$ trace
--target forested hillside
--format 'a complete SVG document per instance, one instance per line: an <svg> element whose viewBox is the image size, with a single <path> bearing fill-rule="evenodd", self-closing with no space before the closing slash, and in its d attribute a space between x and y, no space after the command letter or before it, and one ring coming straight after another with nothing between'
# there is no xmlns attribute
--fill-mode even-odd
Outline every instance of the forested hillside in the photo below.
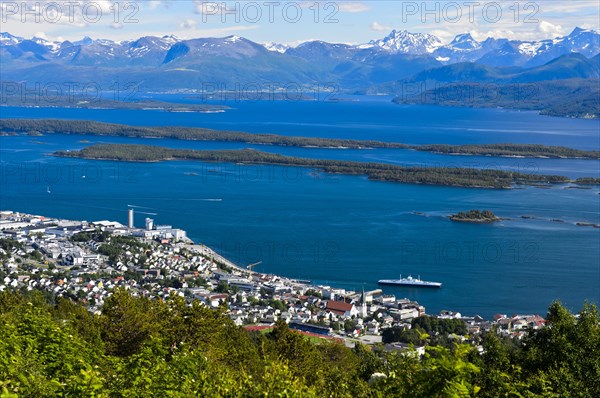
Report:
<svg viewBox="0 0 600 398"><path fill-rule="evenodd" d="M126 290L117 290L105 304L101 314L93 315L82 305L38 293L0 292L0 397L338 397L600 397L600 315L596 307L586 304L577 318L556 302L550 306L547 318L549 326L528 335L522 342L500 339L494 332L484 335L482 355L472 345L451 343L450 348L430 345L424 358L359 345L352 350L335 341L318 343L290 330L283 322L267 334L247 331L234 325L222 310L212 310L195 302L189 306L182 298L175 296L163 301L131 296Z"/></svg>

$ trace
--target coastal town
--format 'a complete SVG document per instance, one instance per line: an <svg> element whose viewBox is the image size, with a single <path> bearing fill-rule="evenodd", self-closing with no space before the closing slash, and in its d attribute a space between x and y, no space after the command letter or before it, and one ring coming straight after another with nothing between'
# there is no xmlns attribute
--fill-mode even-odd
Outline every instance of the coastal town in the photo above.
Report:
<svg viewBox="0 0 600 398"><path fill-rule="evenodd" d="M330 286L314 285L309 282L255 272L251 267L240 267L205 245L194 243L183 230L167 225L159 225L147 217L143 227L134 227L134 209L130 207L127 225L112 221L74 221L8 211L0 211L0 290L41 290L54 297L65 297L84 303L91 313L99 313L105 300L118 288L124 288L137 295L160 299L177 294L190 302L196 300L211 308L223 308L235 323L250 330L271 329L277 321L283 320L293 329L313 337L340 340L350 347L359 342L369 345L383 343L388 350L403 350L411 347L424 354L424 347L417 344L407 344L406 339L394 338L409 330L420 317L426 316L440 320L454 320L462 326L443 338L477 343L480 333L493 330L506 337L520 338L530 329L540 328L545 322L540 315L496 315L492 320L477 316L464 316L458 312L443 311L439 314L427 314L425 307L414 301L385 294L379 289L371 291L351 291Z"/></svg>

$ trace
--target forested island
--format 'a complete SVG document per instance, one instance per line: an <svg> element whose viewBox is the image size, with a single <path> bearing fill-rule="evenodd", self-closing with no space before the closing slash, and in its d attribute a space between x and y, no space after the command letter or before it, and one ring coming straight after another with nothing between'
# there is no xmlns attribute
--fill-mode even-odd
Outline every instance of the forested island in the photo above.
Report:
<svg viewBox="0 0 600 398"><path fill-rule="evenodd" d="M588 151L556 146L549 146L534 144L512 144L508 143L494 144L450 145L439 144L427 145L411 145L400 143L369 140L357 140L309 137L287 136L271 134L255 134L243 132L184 127L148 127L113 124L91 121L42 119L1 119L0 124L0 135L21 134L75 134L80 135L178 139L185 140L234 142L263 145L302 147L357 149L382 148L412 150L448 154L506 157L561 158L600 159L600 151Z"/></svg>
<svg viewBox="0 0 600 398"><path fill-rule="evenodd" d="M307 137L284 136L271 134L254 134L243 132L184 127L147 127L113 124L90 121L56 120L8 119L2 119L0 123L0 133L22 133L41 132L45 134L68 134L149 138L161 138L204 141L238 142L242 143L300 147L343 148L359 149L364 148L389 148L410 149L408 145L375 141L369 141Z"/></svg>
<svg viewBox="0 0 600 398"><path fill-rule="evenodd" d="M473 155L503 157L553 158L573 158L600 159L600 151L586 151L559 146L548 146L536 144L526 144L500 143L502 144L462 145L450 145L438 144L414 146L411 148L420 151L424 151L437 153L463 155Z"/></svg>
<svg viewBox="0 0 600 398"><path fill-rule="evenodd" d="M59 151L54 153L55 156L87 159L149 162L169 160L192 160L208 162L262 164L316 168L328 173L354 175L366 175L370 180L478 188L510 188L515 183L565 183L570 181L567 177L559 176L526 174L499 170L444 167L407 167L388 164L333 160L312 159L286 156L249 149L241 150L201 150L173 149L164 147L130 144L98 144L76 151Z"/></svg>
<svg viewBox="0 0 600 398"><path fill-rule="evenodd" d="M467 212L460 212L456 214L449 216L450 220L459 222L478 223L490 223L502 220L498 217L491 211L487 210L479 211L481 210L470 210Z"/></svg>

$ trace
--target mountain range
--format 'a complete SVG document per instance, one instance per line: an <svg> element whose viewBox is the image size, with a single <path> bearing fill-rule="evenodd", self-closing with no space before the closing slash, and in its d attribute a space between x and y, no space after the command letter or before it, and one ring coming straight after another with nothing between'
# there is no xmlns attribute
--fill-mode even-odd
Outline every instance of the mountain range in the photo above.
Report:
<svg viewBox="0 0 600 398"><path fill-rule="evenodd" d="M78 41L53 42L37 37L27 39L0 32L0 53L3 81L46 83L57 82L92 82L107 87L116 82L135 83L141 92L201 91L209 86L227 90L235 90L244 85L268 84L275 87L293 86L306 90L317 85L335 85L342 92L389 94L395 84L422 82L439 84L474 83L524 83L570 79L599 79L600 34L592 30L576 28L569 35L550 40L524 41L495 38L477 41L468 33L458 35L447 45L434 35L394 30L384 38L357 45L311 41L292 47L276 43L260 44L241 37L182 39L172 36L155 37L147 36L135 40L118 42L87 37Z"/></svg>
<svg viewBox="0 0 600 398"><path fill-rule="evenodd" d="M576 52L588 57L592 57L600 53L600 35L595 30L576 28L568 35L549 40L529 41L489 38L479 43L468 33L458 35L448 45L443 45L442 40L434 35L393 30L387 37L364 44L356 45L335 44L318 41L305 42L295 47L272 42L263 44L253 43L271 52L292 55L307 54L316 46L326 47L334 59L359 54L377 55L386 54L428 55L443 64L451 64L461 62L476 62L492 66L513 66L530 67L542 65L553 59L565 54ZM57 61L75 64L88 64L101 65L105 63L131 61L140 65L157 65L173 61L173 54L167 57L172 47L177 45L180 50L183 46L198 44L217 56L223 48L227 53L233 46L227 44L247 44L253 42L234 36L218 39L199 39L183 40L173 36L155 37L143 37L134 41L117 42L103 39L94 40L88 37L76 42L51 42L42 38L25 39L3 31L0 35L0 44L5 60ZM96 56L95 60L88 60L87 56Z"/></svg>

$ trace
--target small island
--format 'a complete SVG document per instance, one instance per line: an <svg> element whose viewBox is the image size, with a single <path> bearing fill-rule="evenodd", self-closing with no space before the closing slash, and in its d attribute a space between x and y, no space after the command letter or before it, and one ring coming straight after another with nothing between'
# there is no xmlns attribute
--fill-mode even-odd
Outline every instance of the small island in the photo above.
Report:
<svg viewBox="0 0 600 398"><path fill-rule="evenodd" d="M502 219L496 216L492 211L486 210L481 211L479 210L470 210L467 212L460 212L456 214L449 216L450 220L458 222L479 223L490 223L502 220Z"/></svg>

